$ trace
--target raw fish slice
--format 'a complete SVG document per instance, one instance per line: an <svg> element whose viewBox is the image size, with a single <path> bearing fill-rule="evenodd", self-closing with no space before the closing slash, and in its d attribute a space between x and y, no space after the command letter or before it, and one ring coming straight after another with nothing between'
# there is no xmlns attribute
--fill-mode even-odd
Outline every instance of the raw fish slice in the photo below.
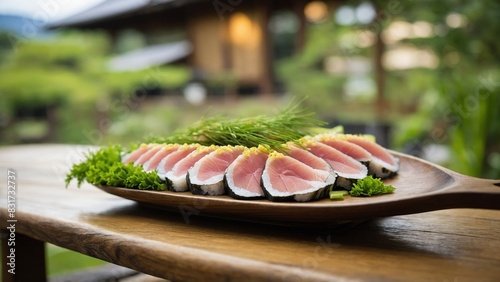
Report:
<svg viewBox="0 0 500 282"><path fill-rule="evenodd" d="M239 199L252 199L265 197L261 185L261 178L268 155L268 150L261 146L257 147L248 148L230 164L224 176L224 182L227 192L231 197Z"/></svg>
<svg viewBox="0 0 500 282"><path fill-rule="evenodd" d="M139 147L127 155L122 158L122 162L126 164L126 163L135 162L138 158L149 150L154 145L152 144L141 144Z"/></svg>
<svg viewBox="0 0 500 282"><path fill-rule="evenodd" d="M392 176L396 174L399 168L399 160L390 154L385 148L374 142L365 139L361 137L351 136L346 136L346 140L363 148L372 154L372 159L370 162L368 169L370 175L381 178L387 178Z"/></svg>
<svg viewBox="0 0 500 282"><path fill-rule="evenodd" d="M367 176L368 170L362 163L343 153L329 146L317 141L310 140L302 143L310 152L326 161L338 175L336 183L336 186L346 189L350 189L352 185L353 181L357 181L358 179L362 179Z"/></svg>
<svg viewBox="0 0 500 282"><path fill-rule="evenodd" d="M286 146L287 150L286 154L293 158L298 160L307 165L315 169L323 170L332 173L334 173L330 165L326 161L310 152L309 151L298 146L294 143L287 143Z"/></svg>
<svg viewBox="0 0 500 282"><path fill-rule="evenodd" d="M162 159L166 157L168 155L176 151L180 146L179 144L170 144L162 146L161 150L157 152L154 156L143 165L145 171L151 171L157 169L158 166Z"/></svg>
<svg viewBox="0 0 500 282"><path fill-rule="evenodd" d="M159 163L157 167L158 175L161 180L166 180L166 173L170 171L175 165L178 162L197 149L201 145L197 144L188 144L190 145L185 144L180 146L173 152L164 157Z"/></svg>
<svg viewBox="0 0 500 282"><path fill-rule="evenodd" d="M300 147L296 144L292 142L287 144L288 149L287 154L291 157L298 160L307 165L313 168L329 172L336 178L337 176L330 165L326 161L319 157L313 154L307 150ZM328 189L324 189L325 195L317 194L316 197L319 198L323 198L328 193Z"/></svg>
<svg viewBox="0 0 500 282"><path fill-rule="evenodd" d="M154 144L156 145L152 145L150 149L139 157L134 163L136 165L142 165L144 164L152 158L157 152L161 150L162 146L163 145Z"/></svg>
<svg viewBox="0 0 500 282"><path fill-rule="evenodd" d="M371 153L365 149L354 143L349 142L345 140L341 140L337 139L334 135L328 134L323 134L315 137L315 139L351 157L360 162L367 164L369 163L372 157Z"/></svg>
<svg viewBox="0 0 500 282"><path fill-rule="evenodd" d="M223 146L210 153L202 158L189 169L186 177L187 179L189 189L195 194L207 195L221 195L225 193L223 181L224 174L229 165L243 152L244 148L243 146Z"/></svg>
<svg viewBox="0 0 500 282"><path fill-rule="evenodd" d="M172 169L165 174L165 178L168 184L168 189L172 191L180 192L188 190L188 186L186 180L186 175L188 171L198 160L212 152L217 149L217 146L200 146L194 151L189 154L184 158L176 163Z"/></svg>
<svg viewBox="0 0 500 282"><path fill-rule="evenodd" d="M266 197L272 201L282 201L293 200L302 202L317 199L317 195L324 195L324 191L332 185L335 181L335 175L323 170L315 169L307 165L296 159L278 152L274 152L269 154L262 176L262 184Z"/></svg>

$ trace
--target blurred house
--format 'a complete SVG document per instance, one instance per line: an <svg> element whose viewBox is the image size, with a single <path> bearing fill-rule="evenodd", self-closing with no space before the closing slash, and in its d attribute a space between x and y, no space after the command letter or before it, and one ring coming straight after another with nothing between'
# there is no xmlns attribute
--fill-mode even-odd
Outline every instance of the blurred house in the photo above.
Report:
<svg viewBox="0 0 500 282"><path fill-rule="evenodd" d="M235 81L236 88L240 94L270 94L276 92L279 85L274 76L273 61L289 56L300 50L304 43L306 21L325 17L329 8L324 2L303 0L288 1L284 0L256 1L231 0L105 0L99 4L78 14L51 24L49 28L101 29L109 33L115 44L119 44L125 34L140 33L146 42L145 47L120 55L110 62L110 68L117 70L137 69L161 64L182 63L189 65L193 70L193 79L203 81L222 79L230 77Z"/></svg>

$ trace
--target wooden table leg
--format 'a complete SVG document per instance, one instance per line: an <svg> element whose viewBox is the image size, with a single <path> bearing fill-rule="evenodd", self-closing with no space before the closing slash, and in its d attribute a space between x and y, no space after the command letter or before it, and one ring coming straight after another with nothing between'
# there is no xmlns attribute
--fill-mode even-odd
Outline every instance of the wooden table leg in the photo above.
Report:
<svg viewBox="0 0 500 282"><path fill-rule="evenodd" d="M1 231L2 269L2 281L6 282L17 281L46 281L45 247L45 243L14 231L12 236L11 231L2 229Z"/></svg>

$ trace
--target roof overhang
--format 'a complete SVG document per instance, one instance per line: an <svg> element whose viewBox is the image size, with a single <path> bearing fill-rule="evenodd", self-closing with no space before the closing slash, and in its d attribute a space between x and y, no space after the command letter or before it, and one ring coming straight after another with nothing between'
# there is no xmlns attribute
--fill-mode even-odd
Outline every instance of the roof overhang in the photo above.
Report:
<svg viewBox="0 0 500 282"><path fill-rule="evenodd" d="M105 19L109 19L131 14L149 5L150 0L106 0L80 13L54 22L46 25L46 28L53 29L63 27L70 27L83 25L101 21Z"/></svg>
<svg viewBox="0 0 500 282"><path fill-rule="evenodd" d="M191 53L193 49L191 44L186 41L181 41L179 42L169 43L149 46L144 48L125 53L126 54L119 55L113 58L109 61L107 66L110 71L135 71L155 66L162 65L174 62L186 57Z"/></svg>
<svg viewBox="0 0 500 282"><path fill-rule="evenodd" d="M48 24L44 27L48 29L67 28L72 27L79 28L93 26L97 26L102 23L116 19L125 18L138 14L148 14L163 10L173 9L200 2L206 1L208 0L104 0L104 1L82 12L72 16Z"/></svg>

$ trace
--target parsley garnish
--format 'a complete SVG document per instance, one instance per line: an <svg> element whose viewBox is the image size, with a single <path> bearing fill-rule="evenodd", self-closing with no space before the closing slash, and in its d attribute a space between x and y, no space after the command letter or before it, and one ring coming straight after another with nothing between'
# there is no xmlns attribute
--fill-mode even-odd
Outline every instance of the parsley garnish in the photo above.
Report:
<svg viewBox="0 0 500 282"><path fill-rule="evenodd" d="M395 192L395 187L390 185L386 185L382 182L380 178L374 178L371 176L367 176L366 178L360 179L354 184L352 188L349 192L350 195L358 197L361 196L370 196L382 194L387 194Z"/></svg>
<svg viewBox="0 0 500 282"><path fill-rule="evenodd" d="M121 162L121 154L123 150L119 145L104 147L95 152L90 152L85 160L79 164L75 164L67 175L65 181L67 186L75 178L79 187L85 181L92 184L97 185L132 188L144 190L146 189L153 190L166 190L166 185L161 183L156 171L149 172L145 172L141 166L134 166L134 163L125 164Z"/></svg>

